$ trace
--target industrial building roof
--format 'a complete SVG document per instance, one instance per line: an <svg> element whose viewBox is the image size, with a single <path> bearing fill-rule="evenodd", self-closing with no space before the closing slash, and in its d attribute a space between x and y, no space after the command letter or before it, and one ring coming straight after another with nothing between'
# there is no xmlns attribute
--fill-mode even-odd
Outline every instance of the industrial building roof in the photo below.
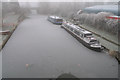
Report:
<svg viewBox="0 0 120 80"><path fill-rule="evenodd" d="M109 12L115 14L116 16L120 16L120 9L118 7L120 6L116 5L95 5L97 6L88 7L82 10L85 12L90 13L94 13L105 12Z"/></svg>

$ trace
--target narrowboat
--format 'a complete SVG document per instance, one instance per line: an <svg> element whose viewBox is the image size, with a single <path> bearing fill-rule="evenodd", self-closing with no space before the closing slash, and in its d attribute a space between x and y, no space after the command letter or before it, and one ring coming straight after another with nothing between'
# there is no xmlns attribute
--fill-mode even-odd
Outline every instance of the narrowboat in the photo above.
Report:
<svg viewBox="0 0 120 80"><path fill-rule="evenodd" d="M94 37L92 33L79 27L79 26L73 24L67 21L64 21L62 25L61 24L61 28L63 28L68 32L74 37L81 43L88 48L96 51L101 52L103 48L102 47L101 43Z"/></svg>
<svg viewBox="0 0 120 80"><path fill-rule="evenodd" d="M54 24L61 25L63 21L64 20L60 17L56 16L48 16L47 20L53 23Z"/></svg>

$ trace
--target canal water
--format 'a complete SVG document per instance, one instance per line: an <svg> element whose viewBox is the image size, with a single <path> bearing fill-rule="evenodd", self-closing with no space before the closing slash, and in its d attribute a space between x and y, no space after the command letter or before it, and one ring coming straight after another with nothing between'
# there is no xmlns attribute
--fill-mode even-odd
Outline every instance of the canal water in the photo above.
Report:
<svg viewBox="0 0 120 80"><path fill-rule="evenodd" d="M5 78L55 78L64 73L69 73L79 78L117 78L118 76L118 64L116 60L107 54L102 52L96 52L89 49L84 46L80 43L68 33L58 25L55 25L47 21L47 16L41 15L30 15L29 18L25 19L17 28L5 46L2 51L2 77Z"/></svg>

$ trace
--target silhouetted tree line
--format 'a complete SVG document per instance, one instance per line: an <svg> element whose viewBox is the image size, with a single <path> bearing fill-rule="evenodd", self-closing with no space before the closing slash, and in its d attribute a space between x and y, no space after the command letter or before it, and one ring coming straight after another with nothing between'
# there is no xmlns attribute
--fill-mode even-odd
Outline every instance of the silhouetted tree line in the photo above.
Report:
<svg viewBox="0 0 120 80"><path fill-rule="evenodd" d="M113 14L105 12L101 12L97 14L92 14L84 13L77 15L77 10L78 12L81 8L81 10L87 7L97 5L101 5L105 4L101 2L96 3L98 2L91 3L93 2L78 2L80 3L72 2L73 3L69 2L65 2L65 3L63 2L59 3L55 2L51 3L53 2L46 3L42 2L44 3L39 3L39 8L37 9L39 14L50 15L56 15L64 17L70 19L78 19L80 25L81 24L86 24L99 29L104 30L111 33L116 35L118 32L118 21L113 19L107 19L106 16L113 16ZM104 3L107 4L116 4L114 3Z"/></svg>
<svg viewBox="0 0 120 80"><path fill-rule="evenodd" d="M20 7L19 3L17 2L2 2L2 17L4 18L7 14L11 13L20 14L18 15L23 15L23 17L25 13L29 13L30 11L31 10L27 7L22 8L24 7Z"/></svg>
<svg viewBox="0 0 120 80"><path fill-rule="evenodd" d="M15 12L17 14L19 12L20 6L19 8L19 3L17 2L2 2L2 13L3 17L7 14L13 12Z"/></svg>

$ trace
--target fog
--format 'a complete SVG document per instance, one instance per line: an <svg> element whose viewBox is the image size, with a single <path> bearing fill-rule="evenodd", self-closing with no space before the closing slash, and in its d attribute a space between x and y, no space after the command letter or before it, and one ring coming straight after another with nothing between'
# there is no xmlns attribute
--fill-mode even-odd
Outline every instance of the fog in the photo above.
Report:
<svg viewBox="0 0 120 80"><path fill-rule="evenodd" d="M20 2L118 2L120 0L17 0ZM12 0L14 1L16 0Z"/></svg>
<svg viewBox="0 0 120 80"><path fill-rule="evenodd" d="M2 14L3 12L3 18L7 13L11 12L15 12L17 14L24 15L28 15L32 13L32 12L42 15L55 15L63 17L69 19L73 19L74 17L74 15L76 15L78 11L83 9L87 7L98 5L104 5L113 4L117 4L117 2L107 2L107 0L103 1L105 2L100 1L102 2L81 2L83 1L79 2L53 2L50 0L48 1L50 2L39 2L41 1L35 2L29 2L31 1L25 2L20 2L21 1L19 0L19 2L13 2L9 2L9 4L5 2L4 2L2 6L3 6L2 10L3 8ZM115 24L110 27L111 23L112 22L112 24L114 23L118 23L115 21L111 21L107 21L107 24L106 21L107 20L103 20L105 23L105 25L108 25L104 28L106 28L105 30L109 32L111 32L111 29L114 29L112 33L117 34L116 32L117 28L112 27L117 25ZM88 19L87 17L87 21L90 22L91 20L91 18ZM96 23L91 22L90 24L94 24ZM81 22L84 21L81 17L82 20L80 20ZM101 26L100 22L98 22L98 26L100 24ZM80 16L79 14L77 17ZM85 22L86 24L88 23L86 22ZM16 1L18 0L13 0ZM105 16L100 16L103 17ZM83 16L82 14L81 16ZM95 25L91 25L93 26ZM89 15L88 16L89 18Z"/></svg>
<svg viewBox="0 0 120 80"><path fill-rule="evenodd" d="M84 8L96 5L100 5L113 4L118 4L115 2L19 2L20 7L24 7L25 9L25 7L30 8L37 8L35 9L39 12L37 13L46 14L47 13L48 14L63 15L67 14L68 15L72 13L74 13L81 9L85 9Z"/></svg>

